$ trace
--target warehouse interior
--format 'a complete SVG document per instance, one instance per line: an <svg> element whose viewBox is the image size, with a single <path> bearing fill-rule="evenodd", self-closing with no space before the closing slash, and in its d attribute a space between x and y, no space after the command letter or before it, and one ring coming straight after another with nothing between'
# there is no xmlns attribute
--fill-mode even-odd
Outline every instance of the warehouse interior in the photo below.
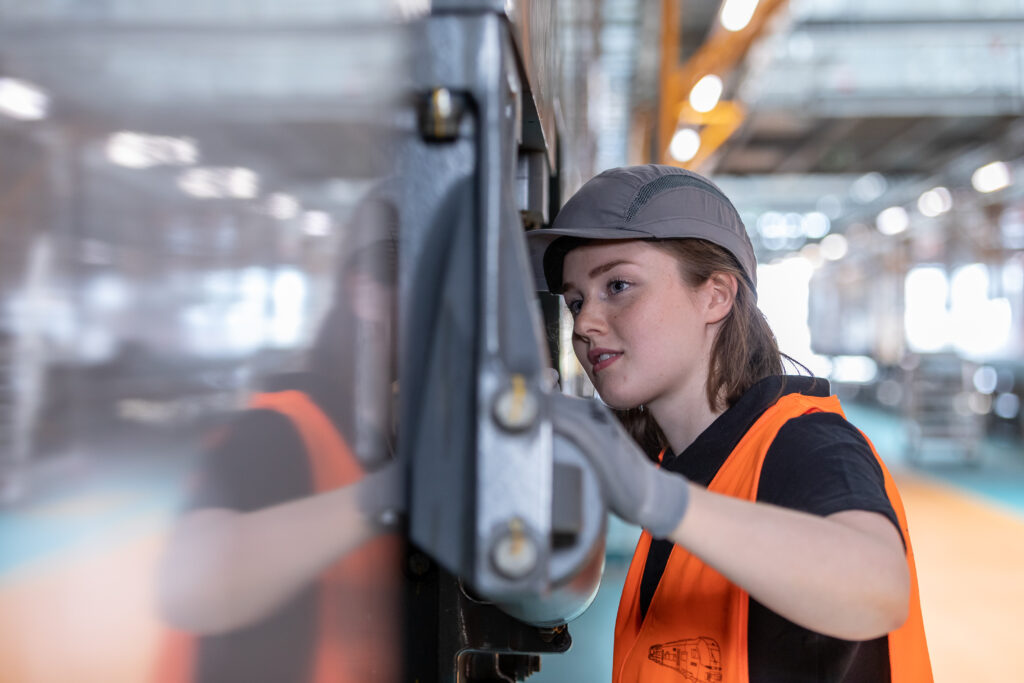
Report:
<svg viewBox="0 0 1024 683"><path fill-rule="evenodd" d="M349 225L361 200L402 173L401 144L423 124L413 106L426 60L416 37L424 21L481 14L497 17L517 55L526 93L545 139L517 139L551 175L550 199L556 205L603 168L650 163L677 165L709 176L736 204L758 256L759 306L795 367L828 379L851 419L870 438L901 486L915 540L922 603L935 680L1003 683L1018 678L1016 618L1024 607L1024 168L1024 11L1016 0L565 0L492 2L460 0L186 2L0 2L0 683L151 680L165 626L156 614L153 577L175 518L187 503L211 428L239 410L264 379L299 368L335 298L338 265L362 254L368 240ZM603 580L593 605L567 628L574 642L568 653L544 654L530 681L609 680L616 602L640 530L609 518ZM400 341L363 336L352 353L381 395L393 392L387 359L400 348ZM594 394L565 343L552 359L566 392ZM430 178L418 174L397 192L432 197ZM441 64L469 48L455 42L426 48ZM525 226L546 223L550 213L519 208ZM454 150L445 164L472 157L472 151Z"/></svg>

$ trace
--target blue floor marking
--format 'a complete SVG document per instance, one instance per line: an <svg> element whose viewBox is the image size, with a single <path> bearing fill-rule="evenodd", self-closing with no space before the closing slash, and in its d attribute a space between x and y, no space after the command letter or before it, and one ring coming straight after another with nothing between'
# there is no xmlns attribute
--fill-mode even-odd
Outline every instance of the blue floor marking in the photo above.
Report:
<svg viewBox="0 0 1024 683"><path fill-rule="evenodd" d="M127 475L95 475L82 481L68 482L61 490L48 492L44 497L24 501L16 506L0 509L0 575L27 564L59 556L67 552L100 549L109 543L120 539L125 532L138 532L140 520L150 524L154 530L172 519L179 501L181 477L168 476L166 468L155 467L152 471L137 471Z"/></svg>
<svg viewBox="0 0 1024 683"><path fill-rule="evenodd" d="M898 414L891 414L876 408L857 405L843 406L850 421L861 429L872 441L885 462L892 469L903 469L931 477L969 493L983 497L989 502L1014 513L1024 515L1024 443L1019 439L985 437L980 444L981 460L976 464L950 462L948 457L938 457L930 462L928 450L923 453L923 464L913 465L907 462L904 453L906 443L904 423Z"/></svg>

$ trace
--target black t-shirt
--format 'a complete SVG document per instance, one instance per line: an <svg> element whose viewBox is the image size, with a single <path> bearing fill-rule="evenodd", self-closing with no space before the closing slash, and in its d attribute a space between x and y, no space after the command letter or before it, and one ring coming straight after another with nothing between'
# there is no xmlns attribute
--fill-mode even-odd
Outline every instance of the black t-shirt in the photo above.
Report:
<svg viewBox="0 0 1024 683"><path fill-rule="evenodd" d="M756 500L823 516L846 510L865 510L885 514L899 530L898 519L886 495L882 471L862 434L841 416L830 413L813 413L792 419L781 428L765 456ZM816 633L791 622L751 599L748 623L749 682L754 683L880 683L890 680L887 637L860 642L842 640ZM681 474L697 484L707 486L748 429L781 395L793 393L815 396L829 396L829 384L823 379L780 375L761 380L712 423L685 451L664 461L663 468ZM671 553L672 542L658 539L652 543L642 577L640 593L641 613L645 615Z"/></svg>

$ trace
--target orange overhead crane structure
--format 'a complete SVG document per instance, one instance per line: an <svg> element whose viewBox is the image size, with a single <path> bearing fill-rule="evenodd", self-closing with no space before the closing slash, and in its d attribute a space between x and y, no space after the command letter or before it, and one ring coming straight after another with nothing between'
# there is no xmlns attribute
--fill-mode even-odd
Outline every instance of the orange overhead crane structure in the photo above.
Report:
<svg viewBox="0 0 1024 683"><path fill-rule="evenodd" d="M752 15L746 25L735 31L718 26L712 29L708 38L684 64L678 64L682 13L680 0L662 0L662 28L659 103L653 158L657 162L698 170L711 156L743 123L745 109L736 101L720 101L708 112L698 112L688 101L691 90L705 75L714 74L722 77L742 60L755 40L761 35L776 12L785 4L785 0L756 0ZM700 144L694 156L685 162L678 161L669 154L669 142L676 130L687 127L699 131Z"/></svg>

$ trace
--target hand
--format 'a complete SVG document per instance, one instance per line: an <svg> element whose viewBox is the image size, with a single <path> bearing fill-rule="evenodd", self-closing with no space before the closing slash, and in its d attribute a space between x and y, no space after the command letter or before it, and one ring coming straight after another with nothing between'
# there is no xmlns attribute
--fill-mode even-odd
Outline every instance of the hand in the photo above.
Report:
<svg viewBox="0 0 1024 683"><path fill-rule="evenodd" d="M658 469L643 453L609 409L597 401L570 397L556 392L551 395L551 412L554 430L577 445L592 464L599 476L610 509L626 521L640 525L657 538L664 538L674 531L685 514L689 498L689 483L684 477Z"/></svg>

